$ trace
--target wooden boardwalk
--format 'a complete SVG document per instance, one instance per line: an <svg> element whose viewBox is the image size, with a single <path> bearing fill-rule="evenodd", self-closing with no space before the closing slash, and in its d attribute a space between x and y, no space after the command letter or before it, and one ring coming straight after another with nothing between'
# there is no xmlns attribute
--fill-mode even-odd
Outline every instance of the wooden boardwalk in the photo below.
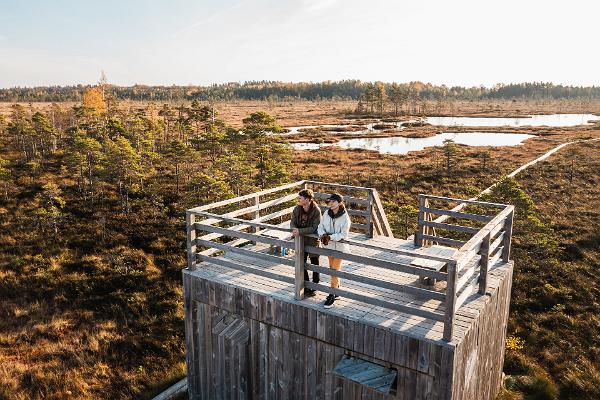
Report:
<svg viewBox="0 0 600 400"><path fill-rule="evenodd" d="M342 316L371 325L379 326L420 339L435 341L442 340L444 326L443 322L433 320L367 304L361 301L339 297L332 309L323 309L323 303L327 294L319 293L314 297L308 297L299 301L294 299L294 267L229 252L216 258L235 262L252 268L271 272L278 276L273 278L252 274L250 270L242 271L207 261L198 264L197 269L191 274L205 279L249 290L334 315ZM380 298L393 303L410 305L424 310L437 312L443 315L445 311L444 301L429 299L421 299L417 296L384 288L375 287L342 279L342 288L351 292L375 298ZM488 296L478 294L478 280L474 279L465 289L471 294L457 311L453 342L459 341L483 307ZM417 249L412 241L380 236L370 238L362 234L352 234L354 240L386 247L392 249L418 251L424 254L450 257L456 252L454 248L436 245ZM418 276L406 273L345 261L342 271L373 278L383 278L392 283L419 286ZM352 251L367 256L392 261L396 261L410 264L416 258L363 248L353 248ZM494 290L506 272L508 266L500 259L491 267L488 291ZM258 244L245 246L254 251L268 254L269 246ZM422 286L444 294L446 282L441 281L432 286ZM321 283L328 286L331 277L321 274ZM327 266L327 258L320 256L320 266ZM466 267L459 276L459 281L470 267ZM480 260L474 259L471 264L476 265Z"/></svg>

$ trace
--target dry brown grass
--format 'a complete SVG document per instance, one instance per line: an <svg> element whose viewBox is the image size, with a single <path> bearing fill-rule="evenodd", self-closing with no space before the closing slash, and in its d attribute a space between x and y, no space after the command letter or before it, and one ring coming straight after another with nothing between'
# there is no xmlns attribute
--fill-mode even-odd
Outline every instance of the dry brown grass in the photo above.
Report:
<svg viewBox="0 0 600 400"><path fill-rule="evenodd" d="M237 127L241 127L243 118L256 111L266 111L275 116L280 124L285 127L324 124L337 124L350 112L356 109L358 101L348 100L294 101L260 101L240 100L236 101L216 102L215 106L220 116L227 124ZM498 116L503 117L534 114L569 113L593 113L600 114L600 100L528 100L524 101L492 100L466 101L460 100L444 102L444 107L440 113L458 116ZM121 101L120 106L126 108L138 108L145 107L151 104L156 111L162 106L163 102ZM25 106L31 105L35 110L48 110L51 103L19 103ZM0 114L9 115L11 103L0 102ZM436 101L427 101L426 106L429 114L436 112ZM65 109L74 106L75 102L58 103ZM173 102L170 106L175 107L181 104L189 105L190 102ZM392 107L388 106L388 112L392 113Z"/></svg>

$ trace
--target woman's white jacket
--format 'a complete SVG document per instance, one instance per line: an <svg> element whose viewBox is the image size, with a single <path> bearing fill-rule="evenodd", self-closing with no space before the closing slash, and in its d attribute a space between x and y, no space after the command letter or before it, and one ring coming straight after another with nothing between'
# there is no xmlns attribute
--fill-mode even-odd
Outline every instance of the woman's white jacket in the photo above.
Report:
<svg viewBox="0 0 600 400"><path fill-rule="evenodd" d="M338 242L343 239L348 239L351 223L351 221L347 211L342 215L336 218L332 218L329 214L329 208L324 213L318 228L318 233L319 237L325 234L331 235L328 245L322 247L349 253L350 249L349 244Z"/></svg>

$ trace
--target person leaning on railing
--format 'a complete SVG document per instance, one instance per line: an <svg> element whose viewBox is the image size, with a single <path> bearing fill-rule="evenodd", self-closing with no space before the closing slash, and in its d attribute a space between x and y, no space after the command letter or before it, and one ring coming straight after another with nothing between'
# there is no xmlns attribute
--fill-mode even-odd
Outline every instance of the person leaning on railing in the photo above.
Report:
<svg viewBox="0 0 600 400"><path fill-rule="evenodd" d="M313 191L309 189L303 189L298 194L298 204L293 210L290 225L294 237L301 235L313 235L317 233L318 227L321 220L321 214L319 206L315 201ZM304 252L304 264L309 257L311 264L319 265L319 255ZM314 237L306 236L304 244L317 247L319 244L318 239ZM304 291L305 296L315 296L316 291L307 287ZM313 271L313 283L319 283L319 273ZM310 281L308 271L304 268L304 281Z"/></svg>
<svg viewBox="0 0 600 400"><path fill-rule="evenodd" d="M323 215L321 222L318 227L318 234L321 242L324 248L350 253L350 249L348 244L340 242L344 239L348 239L351 221L345 206L342 195L335 193L327 199L329 208ZM328 255L329 267L335 270L340 270L343 260ZM331 308L339 295L329 294L324 304L324 308ZM340 280L338 276L331 276L331 288L339 288Z"/></svg>

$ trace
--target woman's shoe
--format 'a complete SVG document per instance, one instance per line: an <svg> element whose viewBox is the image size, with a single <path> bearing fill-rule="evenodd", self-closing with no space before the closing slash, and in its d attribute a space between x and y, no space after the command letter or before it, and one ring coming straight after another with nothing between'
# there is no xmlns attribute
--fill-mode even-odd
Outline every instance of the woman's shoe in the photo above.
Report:
<svg viewBox="0 0 600 400"><path fill-rule="evenodd" d="M324 308L329 309L327 308L332 308L334 304L336 298L337 297L332 294L329 294L326 299L325 303L324 304Z"/></svg>
<svg viewBox="0 0 600 400"><path fill-rule="evenodd" d="M316 296L316 290L308 288L306 288L305 287L304 292L305 297L312 297Z"/></svg>

